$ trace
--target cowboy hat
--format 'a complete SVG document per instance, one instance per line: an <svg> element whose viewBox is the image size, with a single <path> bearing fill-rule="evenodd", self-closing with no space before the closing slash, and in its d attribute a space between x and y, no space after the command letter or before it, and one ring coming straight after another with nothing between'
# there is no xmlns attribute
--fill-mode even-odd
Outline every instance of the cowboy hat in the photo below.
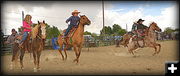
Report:
<svg viewBox="0 0 180 76"><path fill-rule="evenodd" d="M77 14L81 12L77 11L79 10L75 10L71 13L73 14L77 13Z"/></svg>
<svg viewBox="0 0 180 76"><path fill-rule="evenodd" d="M141 19L140 19L136 22L139 23L141 21L146 21Z"/></svg>

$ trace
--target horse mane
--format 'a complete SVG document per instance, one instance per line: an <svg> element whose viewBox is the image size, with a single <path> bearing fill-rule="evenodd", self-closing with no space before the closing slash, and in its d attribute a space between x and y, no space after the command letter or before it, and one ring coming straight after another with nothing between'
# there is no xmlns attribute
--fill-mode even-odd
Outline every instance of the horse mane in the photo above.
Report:
<svg viewBox="0 0 180 76"><path fill-rule="evenodd" d="M39 25L37 23L34 28L32 30L31 34L33 39L36 38L36 37L38 33Z"/></svg>
<svg viewBox="0 0 180 76"><path fill-rule="evenodd" d="M147 36L149 31L149 30L152 24L157 24L154 22L155 21L151 22L147 30Z"/></svg>

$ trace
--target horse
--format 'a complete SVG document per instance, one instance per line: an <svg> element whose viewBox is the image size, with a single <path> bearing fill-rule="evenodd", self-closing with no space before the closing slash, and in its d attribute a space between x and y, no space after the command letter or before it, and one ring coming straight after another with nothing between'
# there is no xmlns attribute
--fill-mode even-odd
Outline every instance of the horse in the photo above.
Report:
<svg viewBox="0 0 180 76"><path fill-rule="evenodd" d="M72 60L77 63L79 62L79 58L81 53L81 51L84 41L84 36L83 38L84 32L84 26L86 25L90 25L91 23L91 22L85 15L81 15L83 16L80 16L80 20L77 28L74 32L74 34L70 37L72 38L72 42L70 42L70 38L66 38L64 41L62 38L63 35L61 33L58 37L58 44L60 47L58 50L60 54L61 55L63 60L66 60L67 59L67 55L66 50L69 46L73 46L74 51L76 55L76 59ZM65 57L64 59L64 56L61 51L62 51L63 45L66 45L64 49Z"/></svg>
<svg viewBox="0 0 180 76"><path fill-rule="evenodd" d="M20 56L19 52L20 54L20 50L22 50L26 52L26 50L29 54L30 52L30 59L31 57L31 43L29 42L30 40L31 33L30 35L29 33L26 39L23 43L22 46L24 47L20 48L19 47L19 43L22 38L22 35L20 35L16 36L14 40L15 40L14 44L12 48L13 48L12 51L12 57L10 67L11 71L14 67L15 66L16 68L17 64L18 58Z"/></svg>
<svg viewBox="0 0 180 76"><path fill-rule="evenodd" d="M150 47L155 49L155 52L153 53L153 57L154 55L159 53L161 49L161 45L157 43L156 42L156 36L154 35L156 35L155 31L161 32L161 30L157 25L155 22L152 22L148 28L146 29L145 34L144 40L145 44L144 48L145 47ZM140 41L133 40L133 35L131 34L125 33L127 34L123 35L124 40L123 38L124 45L128 48L128 51L134 55L134 54L133 50L134 52L138 47L139 49L139 43ZM159 46L159 50L157 52L157 46Z"/></svg>
<svg viewBox="0 0 180 76"><path fill-rule="evenodd" d="M45 42L43 42L46 37L46 25L44 19L43 22L39 22L38 20L38 24L34 27L30 33L32 39L31 46L31 50L33 54L35 68L34 66L34 72L36 72L40 70L40 64L39 66L40 60L40 56L43 49L44 44L43 43ZM22 49L20 49L21 54L20 55L20 64L22 71L24 69L23 60L24 55L25 51Z"/></svg>

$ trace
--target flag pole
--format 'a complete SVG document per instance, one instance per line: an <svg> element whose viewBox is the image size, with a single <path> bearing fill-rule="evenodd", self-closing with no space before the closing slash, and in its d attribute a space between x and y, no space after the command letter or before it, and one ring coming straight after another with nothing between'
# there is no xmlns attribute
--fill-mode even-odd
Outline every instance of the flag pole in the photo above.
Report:
<svg viewBox="0 0 180 76"><path fill-rule="evenodd" d="M104 27L104 0L102 0L102 7L103 19L103 29ZM105 35L105 30L103 30L103 35Z"/></svg>

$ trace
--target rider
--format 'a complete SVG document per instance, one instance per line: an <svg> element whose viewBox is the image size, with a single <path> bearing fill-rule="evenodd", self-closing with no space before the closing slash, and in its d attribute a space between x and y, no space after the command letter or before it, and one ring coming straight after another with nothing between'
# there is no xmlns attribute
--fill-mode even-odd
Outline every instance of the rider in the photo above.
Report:
<svg viewBox="0 0 180 76"><path fill-rule="evenodd" d="M23 21L23 30L24 28L23 33L24 31L22 39L19 44L20 44L19 47L22 47L23 42L25 41L28 35L28 31L29 33L32 29L31 27L32 23L32 20L31 22L32 16L30 15L28 13Z"/></svg>
<svg viewBox="0 0 180 76"><path fill-rule="evenodd" d="M70 23L66 31L65 32L64 37L65 39L67 35L70 30L74 27L76 27L77 29L80 18L78 15L80 12L77 11L79 10L75 10L72 12L72 16L67 19L66 22L66 23L70 22Z"/></svg>
<svg viewBox="0 0 180 76"><path fill-rule="evenodd" d="M146 26L142 23L146 20L139 19L136 24L135 22L132 27L132 33L136 35L134 36L138 36L137 37L142 39L143 41L143 46L142 46L143 48L145 44L144 39L144 35L145 31L144 30L148 27Z"/></svg>

